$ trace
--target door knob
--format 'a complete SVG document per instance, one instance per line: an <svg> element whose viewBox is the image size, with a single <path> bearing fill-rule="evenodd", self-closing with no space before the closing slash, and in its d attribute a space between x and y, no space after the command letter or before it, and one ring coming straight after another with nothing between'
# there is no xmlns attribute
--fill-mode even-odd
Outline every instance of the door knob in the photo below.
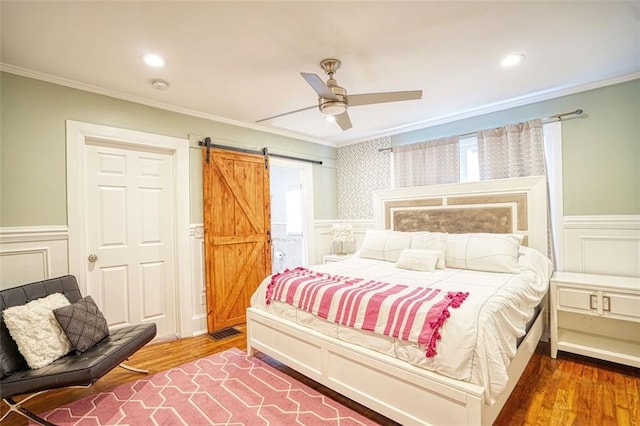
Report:
<svg viewBox="0 0 640 426"><path fill-rule="evenodd" d="M90 254L88 257L88 261L92 263L94 263L98 260L98 256L95 254Z"/></svg>

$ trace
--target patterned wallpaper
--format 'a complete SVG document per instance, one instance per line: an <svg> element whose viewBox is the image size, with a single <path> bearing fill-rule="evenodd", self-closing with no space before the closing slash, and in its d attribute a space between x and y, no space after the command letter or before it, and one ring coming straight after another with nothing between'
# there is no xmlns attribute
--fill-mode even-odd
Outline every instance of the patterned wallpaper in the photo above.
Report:
<svg viewBox="0 0 640 426"><path fill-rule="evenodd" d="M374 190L385 189L390 189L391 185L390 166L390 157L389 152L379 152L379 148L391 148L391 137L385 137L337 148L337 169L337 187L338 219L346 220L363 219L373 219L372 195Z"/></svg>

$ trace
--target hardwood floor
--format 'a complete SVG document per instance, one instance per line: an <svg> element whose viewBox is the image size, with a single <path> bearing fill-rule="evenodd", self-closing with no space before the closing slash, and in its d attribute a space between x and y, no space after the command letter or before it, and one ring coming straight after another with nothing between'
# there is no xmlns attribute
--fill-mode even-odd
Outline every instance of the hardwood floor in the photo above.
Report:
<svg viewBox="0 0 640 426"><path fill-rule="evenodd" d="M640 369L562 353L557 360L550 359L548 344L540 343L534 355L495 424L504 425L640 425ZM233 347L246 350L245 334L241 334L218 342L206 335L151 344L140 350L126 363L132 366L149 369L153 374L216 352ZM101 392L126 382L137 380L141 375L117 368L88 389L68 389L53 391L29 401L25 406L38 414L88 395ZM310 386L348 406L383 425L394 425L395 423L359 405L312 381L263 355L257 355L263 360ZM14 413L1 423L6 426L27 425L26 419ZM3 406L1 411L3 415L7 408ZM237 327L243 331L245 327Z"/></svg>
<svg viewBox="0 0 640 426"><path fill-rule="evenodd" d="M561 352L556 360L549 357L549 345L541 342L508 401L494 424L503 425L640 425L640 369Z"/></svg>

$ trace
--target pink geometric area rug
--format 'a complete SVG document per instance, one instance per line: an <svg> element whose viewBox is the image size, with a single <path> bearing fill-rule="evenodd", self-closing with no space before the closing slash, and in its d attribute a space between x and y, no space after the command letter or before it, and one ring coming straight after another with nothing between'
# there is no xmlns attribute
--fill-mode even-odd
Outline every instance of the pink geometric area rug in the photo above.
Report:
<svg viewBox="0 0 640 426"><path fill-rule="evenodd" d="M243 351L233 348L116 388L111 391L89 396L46 413L42 417L57 425L93 426L98 425L186 425L190 426L205 425L373 425L373 422L255 358L248 358Z"/></svg>

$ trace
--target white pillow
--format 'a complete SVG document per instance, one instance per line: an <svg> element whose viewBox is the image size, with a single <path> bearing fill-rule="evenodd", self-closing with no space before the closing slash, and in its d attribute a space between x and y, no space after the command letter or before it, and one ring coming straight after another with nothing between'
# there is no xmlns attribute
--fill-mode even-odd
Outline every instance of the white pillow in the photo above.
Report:
<svg viewBox="0 0 640 426"><path fill-rule="evenodd" d="M71 349L71 345L64 332L53 314L53 309L71 305L68 300L62 293L55 293L46 297L34 300L24 305L16 306L5 309L2 313L7 327L20 352L24 357L30 368L35 369L43 367L68 353Z"/></svg>
<svg viewBox="0 0 640 426"><path fill-rule="evenodd" d="M449 234L447 239L446 260L446 267L451 268L466 269L493 272L519 273L518 258L522 237L518 235L512 234L472 233L470 234Z"/></svg>
<svg viewBox="0 0 640 426"><path fill-rule="evenodd" d="M445 257L447 246L447 233L437 232L416 232L412 237L410 248L412 249L429 250L434 250L441 251L435 268L441 269L445 269Z"/></svg>
<svg viewBox="0 0 640 426"><path fill-rule="evenodd" d="M405 249L400 254L400 256L396 264L396 267L404 269L433 272L434 270L442 251L437 250Z"/></svg>
<svg viewBox="0 0 640 426"><path fill-rule="evenodd" d="M395 262L398 260L401 251L410 247L412 236L412 232L403 232L387 230L367 230L365 237L359 252L359 257L364 258L368 258Z"/></svg>

